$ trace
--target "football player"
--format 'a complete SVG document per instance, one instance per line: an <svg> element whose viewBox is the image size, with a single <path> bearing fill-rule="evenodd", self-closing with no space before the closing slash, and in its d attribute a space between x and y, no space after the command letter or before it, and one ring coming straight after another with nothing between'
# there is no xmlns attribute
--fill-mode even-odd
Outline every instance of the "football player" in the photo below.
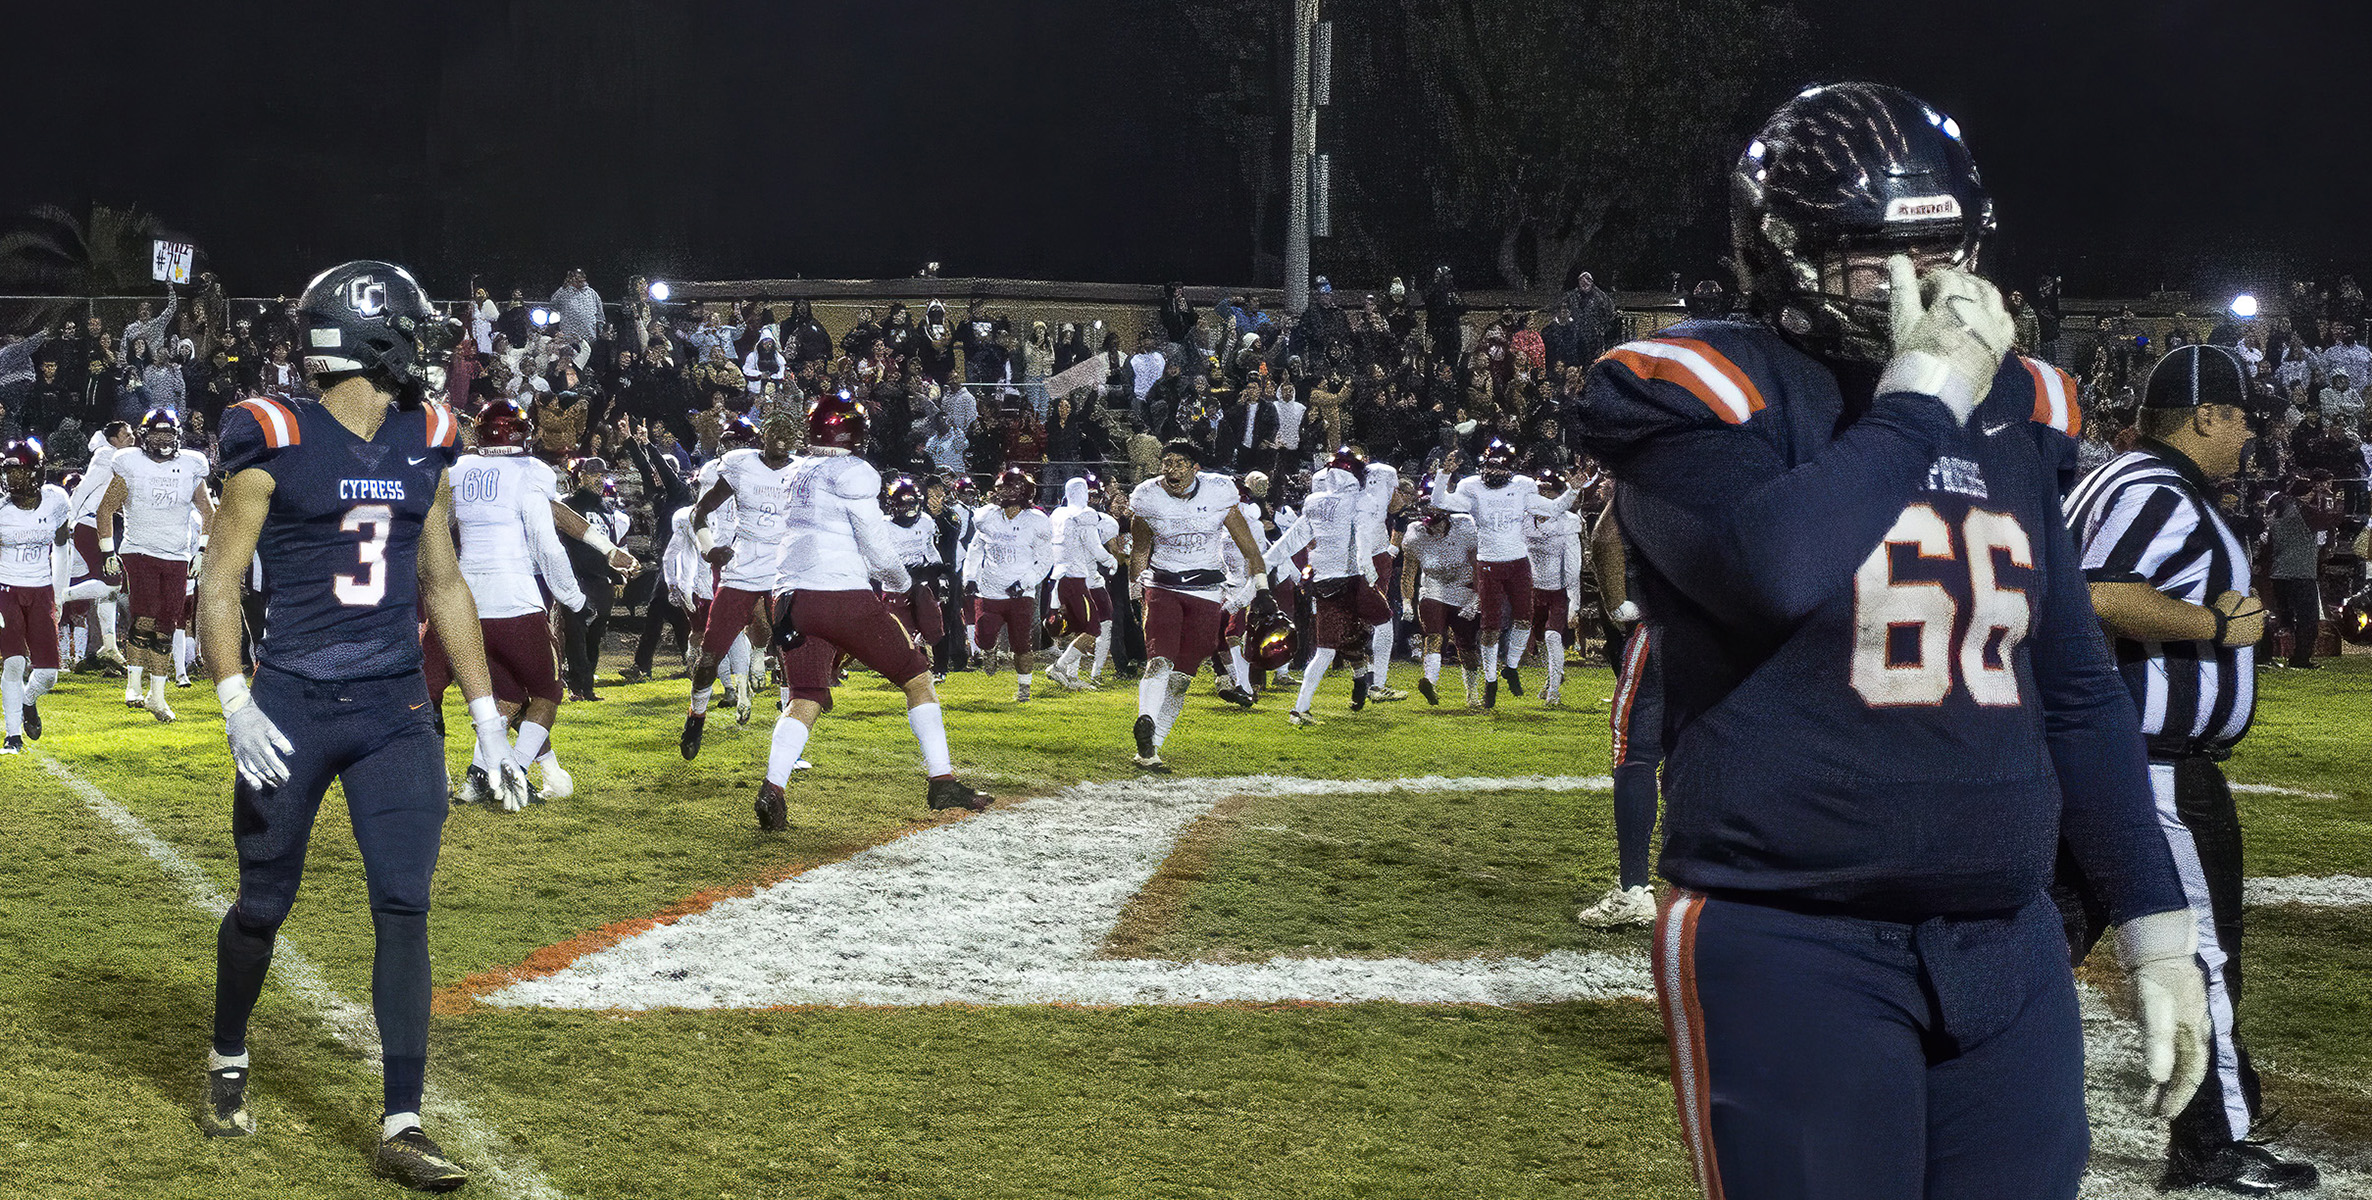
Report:
<svg viewBox="0 0 2372 1200"><path fill-rule="evenodd" d="M1439 705L1438 687L1445 641L1455 646L1460 666L1467 709L1480 709L1484 703L1477 687L1478 664L1479 604L1476 591L1478 538L1472 518L1428 503L1403 534L1401 546L1405 568L1401 575L1404 608L1414 608L1418 617L1423 672L1418 689L1428 705ZM1418 493L1429 497L1433 490L1421 484Z"/></svg>
<svg viewBox="0 0 2372 1200"><path fill-rule="evenodd" d="M96 508L113 480L112 459L132 446L136 439L129 422L111 421L91 438L91 459L79 483L70 489L75 519L70 545L74 555L73 576L67 598L70 603L87 603L101 643L94 657L111 666L124 666L127 661L118 644L122 576L107 566L108 556L100 551ZM140 699L136 690L128 691L127 701Z"/></svg>
<svg viewBox="0 0 2372 1200"><path fill-rule="evenodd" d="M1215 654L1211 660L1218 697L1248 710L1256 705L1257 696L1244 644L1253 621L1251 603L1262 590L1269 590L1274 602L1273 584L1264 572L1256 581L1252 564L1232 542L1220 543L1225 580L1223 654ZM1265 563L1268 542L1261 509L1244 478L1230 480L1237 492L1237 509Z"/></svg>
<svg viewBox="0 0 2372 1200"><path fill-rule="evenodd" d="M908 476L900 475L890 484L885 495L891 533L912 583L906 592L886 597L892 611L915 632L919 647L927 654L945 636L939 587L944 586L950 571L941 556L939 525L924 514L925 499L921 488Z"/></svg>
<svg viewBox="0 0 2372 1200"><path fill-rule="evenodd" d="M1373 554L1376 600L1382 603L1385 619L1375 623L1368 652L1369 699L1377 703L1404 700L1407 693L1388 685L1388 672L1396 639L1396 623L1389 597L1395 561L1401 553L1401 533L1395 526L1395 503L1402 481L1397 469L1388 464L1368 462L1364 449L1354 444L1351 451L1365 466L1359 510L1362 535Z"/></svg>
<svg viewBox="0 0 2372 1200"><path fill-rule="evenodd" d="M228 481L201 591L203 652L221 702L237 775L231 821L240 864L237 893L218 930L215 1016L203 1128L212 1136L251 1135L247 1026L301 878L309 834L328 785L341 782L364 870L376 941L372 1004L382 1050L384 1107L373 1170L417 1190L452 1190L469 1174L423 1132L420 1116L431 992L426 915L448 801L442 744L430 714L414 608L424 606L485 745L505 737L481 646L478 617L453 549L449 473L460 426L449 410L425 399L459 330L438 315L409 273L386 262L356 261L322 272L297 302L307 371L322 394L317 404L246 399L226 411L219 448ZM240 595L252 557L271 561L269 607L252 688L242 672ZM524 773L504 758L496 786L516 797L526 789Z"/></svg>
<svg viewBox="0 0 2372 1200"><path fill-rule="evenodd" d="M735 635L718 664L716 677L736 713L736 723L746 725L750 718L755 681L751 668L756 655L747 626ZM759 441L756 421L744 415L725 422L717 437L718 455L702 464L695 472L692 493L701 497L713 488L720 477L722 456L736 449L755 447ZM688 631L687 674L696 669L701 638L705 637L706 619L723 575L722 568L706 560L695 544L692 553L707 581L697 593L700 614ZM727 498L711 516L708 523L714 543L730 546L737 523L737 506ZM751 616L752 626L763 620L762 613ZM693 510L688 504L682 511L687 517Z"/></svg>
<svg viewBox="0 0 2372 1200"><path fill-rule="evenodd" d="M1101 630L1111 621L1112 609L1104 575L1117 569L1118 523L1100 510L1102 491L1099 481L1091 474L1074 477L1065 482L1065 504L1054 512L1052 520L1059 562L1056 593L1070 636L1048 675L1071 690L1094 690L1098 686L1078 675L1079 662L1092 650L1100 654Z"/></svg>
<svg viewBox="0 0 2372 1200"><path fill-rule="evenodd" d="M1261 551L1240 507L1234 480L1200 470L1200 449L1182 438L1166 444L1160 459L1161 474L1138 484L1130 495L1132 598L1142 600L1148 659L1139 687L1139 713L1134 722L1135 765L1150 772L1169 772L1158 751L1181 713L1196 670L1220 646L1226 621L1221 598L1226 576L1222 544L1232 545L1246 564L1256 590L1250 606L1265 617L1278 611Z"/></svg>
<svg viewBox="0 0 2372 1200"><path fill-rule="evenodd" d="M820 716L831 708L836 658L843 652L905 691L909 725L921 748L930 809L984 810L994 801L956 778L928 657L881 595L909 593L912 583L879 502L882 486L878 472L854 453L865 445L866 411L844 392L815 402L807 423L807 444L786 473L787 519L773 627L791 697L773 732L765 779L753 804L761 830L788 829L786 785ZM787 414L769 415L763 433L771 443Z"/></svg>
<svg viewBox="0 0 2372 1200"><path fill-rule="evenodd" d="M1515 448L1495 437L1478 454L1480 473L1451 485L1460 458L1455 450L1446 455L1434 480L1432 498L1435 508L1471 516L1477 539L1476 587L1484 685L1483 707L1495 707L1500 670L1501 633L1513 614L1529 615L1533 590L1527 534L1535 527L1532 518L1555 516L1574 511L1582 495L1577 485L1561 499L1548 499L1532 478L1515 473ZM1521 696L1520 678L1510 673L1510 690Z"/></svg>
<svg viewBox="0 0 2372 1200"><path fill-rule="evenodd" d="M1846 83L1806 89L1774 112L1732 170L1734 260L1755 321L1693 319L1615 349L1593 366L1578 413L1583 445L1617 480L1615 511L1644 608L1662 633L1666 830L1659 872L1671 882L1653 945L1681 1128L1707 1194L2075 1197L2087 1156L2082 1031L2063 929L2046 892L2061 835L2112 909L2120 958L2135 983L2157 1110L2179 1112L2203 1076L2207 1022L2195 927L2154 809L2136 712L2106 650L2059 504L2060 443L2045 366L2008 353L2014 327L1995 289L1975 274L1994 210L1955 120L1894 87Z"/></svg>
<svg viewBox="0 0 2372 1200"><path fill-rule="evenodd" d="M0 483L7 495L0 507L0 719L6 731L0 754L20 754L24 738L39 739L43 729L36 702L55 685L60 669L58 623L65 593L72 504L66 490L43 482L44 451L38 439L19 438L0 445Z"/></svg>
<svg viewBox="0 0 2372 1200"><path fill-rule="evenodd" d="M1575 913L1577 922L1596 929L1652 924L1657 908L1647 865L1658 803L1658 769L1661 762L1664 712L1662 661L1656 652L1662 636L1631 597L1627 555L1611 502L1593 530L1591 561L1608 623L1627 634L1621 642L1615 695L1609 705L1614 821L1617 849L1617 880L1599 899Z"/></svg>
<svg viewBox="0 0 2372 1200"><path fill-rule="evenodd" d="M1368 652L1367 628L1390 619L1390 609L1375 590L1377 580L1374 547L1366 541L1360 511L1368 465L1346 447L1337 450L1298 516L1268 548L1267 555L1275 564L1271 574L1290 573L1294 554L1308 547L1314 647L1301 677L1296 702L1287 719L1297 727L1317 724L1310 710L1324 676L1341 650L1348 647L1355 658ZM1353 663L1351 709L1363 710L1373 681L1364 663Z"/></svg>
<svg viewBox="0 0 2372 1200"><path fill-rule="evenodd" d="M108 572L124 577L132 623L130 664L127 668L127 705L144 708L161 723L176 718L165 699L166 680L172 669L172 633L183 628L190 560L202 548L214 514L213 497L204 484L211 468L204 454L183 448L180 415L173 409L154 408L145 415L138 430L137 450L115 454L109 463L113 476L97 508L98 546ZM110 530L117 512L124 515L124 536L120 554ZM200 517L199 532L193 539L190 517L193 506ZM145 699L139 697L143 671L149 678Z"/></svg>
<svg viewBox="0 0 2372 1200"><path fill-rule="evenodd" d="M1034 479L1020 466L1007 466L991 487L991 502L973 512L973 535L963 565L966 594L973 611L972 642L984 653L994 650L1000 630L1009 635L1017 681L1015 701L1030 700L1037 621L1038 590L1057 563L1051 520L1031 502L1037 491Z"/></svg>
<svg viewBox="0 0 2372 1200"><path fill-rule="evenodd" d="M491 784L497 761L506 755L523 771L540 762L543 776L540 799L559 800L573 795L573 780L549 747L562 695L544 588L561 607L581 613L588 603L553 520L557 481L553 468L529 453L533 434L527 411L513 401L495 399L475 417L476 448L458 458L452 472L452 508L458 536L459 567L473 597L494 693L507 718L517 720L516 743L477 744L461 796L467 802L496 800ZM430 695L442 697L442 654L431 653Z"/></svg>
<svg viewBox="0 0 2372 1200"><path fill-rule="evenodd" d="M715 482L703 493L693 512L693 537L705 561L723 570L701 639L701 650L692 675L692 698L678 748L687 760L697 757L711 694L723 656L744 632L754 632L749 644L753 647L763 642L766 615L760 602L771 593L778 573L786 517L783 487L797 447L797 419L780 412L769 415L758 430L759 446L732 450L719 457ZM709 519L729 500L735 505L729 545L718 545ZM746 721L749 686L746 667L738 719Z"/></svg>
<svg viewBox="0 0 2372 1200"><path fill-rule="evenodd" d="M1535 517L1526 541L1533 587L1527 619L1519 622L1506 663L1510 676L1534 641L1541 645L1546 679L1539 693L1544 707L1559 707L1565 668L1565 642L1577 616L1584 556L1581 540L1582 520L1577 513ZM1567 481L1550 476L1538 482L1542 497L1557 501L1568 486Z"/></svg>

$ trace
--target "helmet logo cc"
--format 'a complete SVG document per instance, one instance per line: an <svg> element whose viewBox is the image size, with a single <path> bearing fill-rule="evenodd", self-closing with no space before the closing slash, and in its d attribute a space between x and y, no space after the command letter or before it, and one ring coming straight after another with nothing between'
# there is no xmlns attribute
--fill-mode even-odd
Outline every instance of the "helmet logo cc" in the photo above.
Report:
<svg viewBox="0 0 2372 1200"><path fill-rule="evenodd" d="M383 281L367 276L352 280L347 285L347 300L350 307L361 317L379 317L387 311L387 286Z"/></svg>

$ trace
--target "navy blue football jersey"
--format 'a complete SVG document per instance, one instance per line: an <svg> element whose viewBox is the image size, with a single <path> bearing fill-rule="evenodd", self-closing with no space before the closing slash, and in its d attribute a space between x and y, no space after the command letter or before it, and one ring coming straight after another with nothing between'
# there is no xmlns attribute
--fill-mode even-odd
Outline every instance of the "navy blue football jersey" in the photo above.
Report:
<svg viewBox="0 0 2372 1200"><path fill-rule="evenodd" d="M2182 898L2155 821L2136 715L2105 648L2058 504L2077 416L2070 380L2050 365L2007 356L1988 395L1963 428L1936 398L1906 393L1875 396L1876 370L1849 382L1760 323L1695 320L1613 350L1594 366L1580 407L1579 434L1618 480L1617 520L1635 559L1641 603L1663 626L1667 818L1661 873L1681 884L1904 919L2017 908L2045 889L2063 829L2085 867L2110 877L2119 918L2179 906Z"/></svg>
<svg viewBox="0 0 2372 1200"><path fill-rule="evenodd" d="M220 458L226 478L252 468L269 472L275 486L256 552L270 580L260 662L275 670L320 681L375 679L419 670L422 660L417 620L419 539L442 476L458 454L458 424L449 409L437 404L390 412L372 439L358 438L319 403L250 399L226 409L220 432Z"/></svg>

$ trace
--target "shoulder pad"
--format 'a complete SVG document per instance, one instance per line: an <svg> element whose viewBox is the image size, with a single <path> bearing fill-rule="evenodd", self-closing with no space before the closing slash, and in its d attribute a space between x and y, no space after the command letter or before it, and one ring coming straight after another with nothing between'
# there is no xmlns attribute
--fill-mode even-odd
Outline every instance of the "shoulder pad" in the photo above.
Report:
<svg viewBox="0 0 2372 1200"><path fill-rule="evenodd" d="M218 447L222 468L226 477L251 467L261 466L282 451L301 442L300 423L294 410L279 401L258 397L240 401L226 409L219 423Z"/></svg>
<svg viewBox="0 0 2372 1200"><path fill-rule="evenodd" d="M2032 420L2071 437L2080 437L2082 429L2082 419L2076 383L2069 373L2046 361L2019 355L2017 360L2031 380L2034 389Z"/></svg>
<svg viewBox="0 0 2372 1200"><path fill-rule="evenodd" d="M880 474L871 464L860 458L847 455L838 466L827 468L827 482L832 494L843 499L858 500L878 497L881 487Z"/></svg>

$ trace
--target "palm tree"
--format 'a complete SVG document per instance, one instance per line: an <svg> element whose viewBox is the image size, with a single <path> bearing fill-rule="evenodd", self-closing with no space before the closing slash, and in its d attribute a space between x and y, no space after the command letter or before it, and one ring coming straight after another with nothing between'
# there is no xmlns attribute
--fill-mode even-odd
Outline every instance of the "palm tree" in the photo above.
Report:
<svg viewBox="0 0 2372 1200"><path fill-rule="evenodd" d="M150 271L154 239L179 240L155 215L138 209L92 204L87 219L56 205L40 205L30 210L15 229L0 235L0 289L9 293L66 296L127 295L150 292L156 287ZM61 300L15 313L12 325L43 328L62 318L73 305Z"/></svg>

